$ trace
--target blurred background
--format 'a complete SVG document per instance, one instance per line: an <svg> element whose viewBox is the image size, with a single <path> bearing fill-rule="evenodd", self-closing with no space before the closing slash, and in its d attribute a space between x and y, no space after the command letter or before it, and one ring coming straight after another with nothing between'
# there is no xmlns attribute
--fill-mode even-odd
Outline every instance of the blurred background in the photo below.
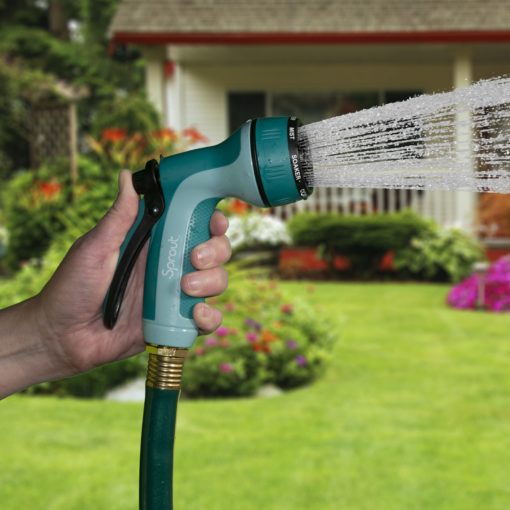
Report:
<svg viewBox="0 0 510 510"><path fill-rule="evenodd" d="M234 251L229 292L212 301L224 311L224 324L215 333L198 339L187 365L177 430L175 489L176 508L297 509L498 509L509 508L510 409L510 199L504 195L462 192L318 188L309 200L262 213L235 199L221 204L230 221L229 233ZM120 169L139 170L149 158L220 142L248 118L272 115L296 115L306 123L420 95L461 88L481 79L510 74L510 10L507 0L280 1L82 0L0 0L0 306L5 307L38 293L75 239L94 226L114 201ZM74 378L37 385L0 403L0 505L2 509L137 509L138 453L146 359L143 355Z"/></svg>

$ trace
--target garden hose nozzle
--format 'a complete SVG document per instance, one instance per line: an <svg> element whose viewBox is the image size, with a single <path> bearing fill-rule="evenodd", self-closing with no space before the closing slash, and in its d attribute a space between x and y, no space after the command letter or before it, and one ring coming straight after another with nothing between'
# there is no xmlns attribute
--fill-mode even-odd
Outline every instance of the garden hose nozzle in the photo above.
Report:
<svg viewBox="0 0 510 510"><path fill-rule="evenodd" d="M175 415L185 350L191 347L199 331L192 318L193 306L205 299L188 296L181 289L181 276L194 271L190 257L192 249L210 238L209 223L218 202L224 198L234 197L260 207L271 207L288 204L307 198L312 191L305 178L306 140L298 139L299 121L293 117L274 117L248 121L226 140L215 146L193 150L146 163L145 169L133 174L133 186L141 198L137 217L121 248L119 261L105 301L103 320L108 328L114 328L131 271L144 244L150 239L145 275L143 309L143 328L145 340L149 345L149 363L142 443L140 509L167 510L171 507L171 469Z"/></svg>

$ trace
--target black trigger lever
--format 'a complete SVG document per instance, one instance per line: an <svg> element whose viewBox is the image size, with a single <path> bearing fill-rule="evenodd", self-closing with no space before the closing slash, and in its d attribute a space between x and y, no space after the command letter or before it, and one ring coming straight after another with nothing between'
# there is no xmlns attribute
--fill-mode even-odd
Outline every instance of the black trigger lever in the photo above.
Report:
<svg viewBox="0 0 510 510"><path fill-rule="evenodd" d="M147 162L144 169L133 174L132 181L136 192L144 197L144 209L143 216L138 226L131 236L125 249L117 265L104 306L103 317L103 323L109 329L113 329L117 320L126 288L134 265L143 247L150 236L152 228L163 214L165 207L164 198L159 177L159 163L154 159Z"/></svg>

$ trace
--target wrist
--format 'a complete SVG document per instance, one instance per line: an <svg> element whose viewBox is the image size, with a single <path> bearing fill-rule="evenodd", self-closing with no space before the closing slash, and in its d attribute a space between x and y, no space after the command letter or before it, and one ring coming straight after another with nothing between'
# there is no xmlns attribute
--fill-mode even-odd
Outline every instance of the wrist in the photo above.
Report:
<svg viewBox="0 0 510 510"><path fill-rule="evenodd" d="M37 296L26 301L0 311L0 326L4 332L0 345L0 397L4 397L34 384L69 375L45 334L46 329L41 322L39 303Z"/></svg>

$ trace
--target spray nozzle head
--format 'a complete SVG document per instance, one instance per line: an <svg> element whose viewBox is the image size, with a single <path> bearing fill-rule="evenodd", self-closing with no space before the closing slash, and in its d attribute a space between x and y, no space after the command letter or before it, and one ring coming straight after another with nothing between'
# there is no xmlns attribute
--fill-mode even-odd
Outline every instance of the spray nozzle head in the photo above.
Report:
<svg viewBox="0 0 510 510"><path fill-rule="evenodd" d="M252 142L253 160L256 166L255 170L262 198L267 206L276 206L288 204L308 198L313 190L305 176L303 156L306 152L306 144L299 138L300 121L295 117L272 117L253 120L252 129Z"/></svg>

